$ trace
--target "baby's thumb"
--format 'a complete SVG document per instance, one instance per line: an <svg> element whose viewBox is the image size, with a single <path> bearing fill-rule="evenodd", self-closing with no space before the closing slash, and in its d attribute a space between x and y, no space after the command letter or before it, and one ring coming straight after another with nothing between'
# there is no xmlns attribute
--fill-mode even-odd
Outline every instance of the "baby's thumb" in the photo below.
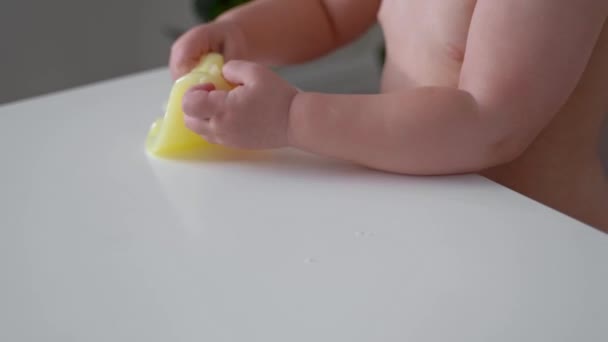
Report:
<svg viewBox="0 0 608 342"><path fill-rule="evenodd" d="M222 71L225 79L230 82L234 84L246 84L254 82L254 81L260 73L262 68L260 65L250 62L238 60L231 60L225 64Z"/></svg>

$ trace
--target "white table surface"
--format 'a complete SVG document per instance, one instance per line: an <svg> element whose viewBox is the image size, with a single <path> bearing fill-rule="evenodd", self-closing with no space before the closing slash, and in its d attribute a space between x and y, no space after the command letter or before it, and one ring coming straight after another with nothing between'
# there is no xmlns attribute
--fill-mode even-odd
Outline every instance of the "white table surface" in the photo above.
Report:
<svg viewBox="0 0 608 342"><path fill-rule="evenodd" d="M389 175L288 150L257 156L237 156L229 160L164 161L151 158L144 153L143 142L150 123L161 114L160 109L170 87L168 72L159 70L0 107L0 341L113 341L297 342L510 341L608 341L608 236L477 176L423 178Z"/></svg>

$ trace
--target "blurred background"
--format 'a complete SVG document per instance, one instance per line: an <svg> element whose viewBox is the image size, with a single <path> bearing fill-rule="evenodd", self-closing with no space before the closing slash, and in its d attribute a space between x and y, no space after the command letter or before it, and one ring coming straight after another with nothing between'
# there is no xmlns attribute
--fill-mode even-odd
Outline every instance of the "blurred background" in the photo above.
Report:
<svg viewBox="0 0 608 342"><path fill-rule="evenodd" d="M236 0L74 0L33 1L2 0L0 7L0 39L2 43L0 57L0 73L3 81L0 87L0 104L146 70L166 66L172 41L183 31L244 1ZM285 77L303 89L343 92L372 92L377 90L380 67L378 56L382 43L382 32L376 27L358 41L333 55L310 64L277 70Z"/></svg>

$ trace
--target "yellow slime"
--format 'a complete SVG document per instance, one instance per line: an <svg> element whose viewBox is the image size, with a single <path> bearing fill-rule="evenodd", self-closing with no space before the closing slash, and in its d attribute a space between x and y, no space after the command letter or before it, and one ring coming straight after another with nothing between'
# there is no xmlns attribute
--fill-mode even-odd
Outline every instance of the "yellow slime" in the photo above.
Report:
<svg viewBox="0 0 608 342"><path fill-rule="evenodd" d="M149 153L155 156L169 158L178 157L185 152L195 149L218 149L220 147L207 142L201 137L187 128L184 123L184 114L182 108L182 98L187 90L196 85L207 83L213 83L218 90L230 90L234 87L228 83L222 76L223 58L220 54L214 53L209 53L202 58L200 63L189 73L177 80L174 84L171 91L166 112L163 118L158 119L151 127L146 141L146 148Z"/></svg>

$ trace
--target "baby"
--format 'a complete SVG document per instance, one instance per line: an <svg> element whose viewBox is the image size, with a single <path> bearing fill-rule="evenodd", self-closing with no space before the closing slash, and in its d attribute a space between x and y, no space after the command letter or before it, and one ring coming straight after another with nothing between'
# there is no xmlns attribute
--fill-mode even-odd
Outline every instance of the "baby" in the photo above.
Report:
<svg viewBox="0 0 608 342"><path fill-rule="evenodd" d="M183 98L186 126L212 143L247 149L266 149L290 146L318 154L347 160L380 170L411 175L436 175L476 172L591 225L608 232L608 183L598 155L601 125L608 108L608 1L587 0L256 0L226 13L213 22L196 27L179 38L172 48L170 66L174 79L187 73L203 54L212 51L222 52L228 61L223 70L224 78L239 86L231 92L217 91L209 83L192 88ZM300 92L266 67L304 62L321 56L357 38L373 25L377 19L384 31L387 51L381 93L372 95L343 95Z"/></svg>

